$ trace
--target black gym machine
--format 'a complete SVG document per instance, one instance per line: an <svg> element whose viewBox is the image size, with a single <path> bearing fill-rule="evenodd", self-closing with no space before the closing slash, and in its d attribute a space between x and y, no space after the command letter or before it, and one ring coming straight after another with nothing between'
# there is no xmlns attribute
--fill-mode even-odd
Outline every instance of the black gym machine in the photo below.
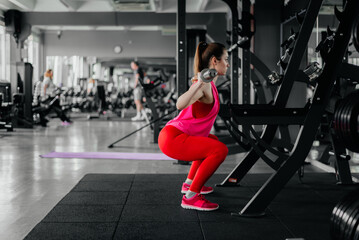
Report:
<svg viewBox="0 0 359 240"><path fill-rule="evenodd" d="M11 82L12 104L12 125L15 127L20 127L31 128L33 116L32 115L32 76L33 68L31 64L23 61L20 53L20 59L17 59L16 66L16 76L11 77ZM5 26L8 33L12 34L16 43L17 47L20 52L24 42L31 33L31 25L24 22L22 13L17 10L9 10L4 13Z"/></svg>
<svg viewBox="0 0 359 240"><path fill-rule="evenodd" d="M240 162L219 186L238 186L240 182L260 157L275 171L241 211L232 215L247 216L261 216L265 214L265 210L277 194L281 191L292 176L300 169L310 150L315 137L335 82L342 71L347 65L341 63L347 49L354 21L359 12L359 6L358 1L348 1L343 12L335 11L336 15L340 22L334 37L335 41L328 51L323 69L317 74L314 97L304 108L286 108L287 101L293 84L303 74L298 74L301 60L323 1L311 0L306 10L291 53L275 98L273 104L243 105L233 104L221 106L220 116L226 121L230 121L232 125L230 129L235 132L233 133L239 144L244 136L249 142L250 150ZM271 145L278 129L282 126L299 125L300 131L294 144L281 150L275 148ZM343 150L346 146L341 149L334 149L338 164L340 181L344 184L352 184L348 161L340 156L347 156ZM260 137L251 125L266 125ZM346 117L338 112L336 119L341 118L340 123L334 123L340 126L345 125L342 120ZM274 161L265 154L266 150L270 152L275 156ZM357 124L357 115L352 110L353 118L353 124ZM238 131L238 125L242 125L243 131ZM346 128L346 133L351 132L350 128ZM353 131L353 136L357 136L357 132ZM354 105L354 96L351 101ZM347 106L346 113L350 112ZM334 146L340 146L336 142Z"/></svg>
<svg viewBox="0 0 359 240"><path fill-rule="evenodd" d="M24 42L31 33L31 27L28 23L24 22L22 12L12 9L5 12L4 16L6 31L13 36L17 46L17 48L20 52L20 59L17 59L16 66L16 74L12 77L8 87L10 94L7 93L6 102L2 101L2 112L11 112L3 114L7 116L7 123L3 126L6 126L6 129L11 131L14 128L32 128L34 123L33 120L33 113L34 113L32 104L33 98L32 92L33 84L32 86L33 67L30 63L24 62L21 56L21 49L23 46ZM39 109L35 109L35 113L37 113Z"/></svg>
<svg viewBox="0 0 359 240"><path fill-rule="evenodd" d="M301 60L305 51L316 19L323 1L311 0L306 9L297 15L300 28L298 33L293 32L288 40L285 53L279 62L284 71L282 76L268 74L270 81L278 82L278 89L272 103L251 105L247 103L239 105L235 89L238 89L238 83L234 77L232 83L231 104L221 106L220 116L227 124L229 131L239 145L248 150L244 158L225 179L219 186L225 187L238 186L242 179L260 158L275 171L241 211L232 215L247 217L263 216L267 207L297 171L300 170L311 148L332 93L335 82L341 77L354 78L358 75L358 67L343 62L350 39L351 32L354 24L356 35L358 31L357 17L359 13L359 2L352 0L347 2L342 13L335 9L335 14L340 22L334 36L328 34L330 39L334 39L327 49L321 48L321 54L325 63L321 70L316 63L310 64L306 69L300 70ZM346 149L358 152L359 134L358 136L359 92L355 91L338 102L332 119L328 119L332 126L331 136L338 174L338 179L341 184L348 185L354 184L351 176ZM358 192L354 192L345 197L333 210L331 222L331 231L334 239L359 239L359 209ZM308 83L315 89L313 98L302 108L286 108L293 84L297 81ZM282 141L290 138L288 130L289 125L296 125L301 128L294 144L282 142L277 147L273 144L279 128ZM249 41L243 35L241 39L232 38L236 44L231 50L232 64L239 61L232 58L238 58L236 47L246 47L243 41ZM253 125L264 125L263 133L259 134L254 130ZM227 1L231 7L234 19L237 8L233 1ZM238 77L238 64L232 67L232 73ZM255 59L254 55L249 53L249 59ZM239 132L238 125L242 126L243 130ZM271 152L271 157L267 156L266 152ZM247 143L243 143L243 139L247 139ZM271 72L265 68L266 73ZM247 67L251 66L249 61Z"/></svg>
<svg viewBox="0 0 359 240"><path fill-rule="evenodd" d="M0 84L0 129L6 129L6 131L13 131L13 127L11 117L12 104L11 101L11 85L9 82L5 82L1 81Z"/></svg>

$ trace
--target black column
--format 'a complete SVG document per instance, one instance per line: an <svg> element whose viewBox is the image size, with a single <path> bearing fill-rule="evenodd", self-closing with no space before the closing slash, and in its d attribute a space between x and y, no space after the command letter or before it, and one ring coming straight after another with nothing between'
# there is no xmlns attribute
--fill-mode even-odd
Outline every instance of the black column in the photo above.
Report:
<svg viewBox="0 0 359 240"><path fill-rule="evenodd" d="M184 0L177 0L177 12L176 16L177 36L177 90L178 96L182 95L185 91L187 91L188 86L187 79L188 78L187 73L187 56L186 27L186 1Z"/></svg>
<svg viewBox="0 0 359 240"><path fill-rule="evenodd" d="M186 27L186 0L177 0L177 12L176 16L177 36L177 84L176 82L178 97L182 95L183 93L187 91L188 87L188 83L187 60L187 50ZM185 165L189 164L189 162L177 160L177 164L181 164Z"/></svg>
<svg viewBox="0 0 359 240"><path fill-rule="evenodd" d="M250 46L250 42L251 40L249 40L247 45L243 47L242 52L242 59L241 63L242 67L242 78L241 76L242 84L242 104L250 104L250 89L251 91L250 84L251 75L250 71L251 59ZM250 4L251 6L250 0L243 0L242 3L242 15L241 19L242 31L243 36L247 36L250 39L252 38L250 37L251 31L251 23Z"/></svg>
<svg viewBox="0 0 359 240"><path fill-rule="evenodd" d="M17 78L17 88L18 92L24 96L24 100L21 113L19 113L20 118L23 118L24 122L18 122L18 127L23 127L30 128L34 127L32 125L33 118L32 107L33 96L32 93L33 83L32 85L33 68L31 64L26 62L17 62L16 64Z"/></svg>
<svg viewBox="0 0 359 240"><path fill-rule="evenodd" d="M206 41L206 33L207 31L203 29L189 29L186 31L187 35L187 73L189 78L190 78L194 76L194 72L193 68L194 64L194 58L198 43L202 41Z"/></svg>
<svg viewBox="0 0 359 240"><path fill-rule="evenodd" d="M239 88L238 81L238 73L239 65L238 52L238 48L235 48L231 53L230 57L231 63L230 61L231 69L231 103L234 104L238 104L239 102L239 96L238 92ZM238 42L238 23L239 25L238 16L238 5L237 1L229 0L223 0L230 8L232 14L231 19L232 17L232 39L231 37L232 44L234 44Z"/></svg>

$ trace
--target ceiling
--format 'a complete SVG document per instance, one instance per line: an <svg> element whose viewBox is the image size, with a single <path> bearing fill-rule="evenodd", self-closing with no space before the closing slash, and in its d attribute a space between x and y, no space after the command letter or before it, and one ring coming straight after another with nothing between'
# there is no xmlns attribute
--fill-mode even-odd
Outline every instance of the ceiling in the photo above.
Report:
<svg viewBox="0 0 359 240"><path fill-rule="evenodd" d="M177 0L0 0L0 10L5 11L9 9L17 9L21 11L50 12L101 12L124 11L151 11L159 13L170 12L176 12L177 4ZM222 0L186 0L186 12L228 12L228 7L224 4ZM341 6L344 0L324 0L322 5L336 5ZM292 0L283 0L283 3L286 4ZM250 1L255 2L255 0Z"/></svg>
<svg viewBox="0 0 359 240"><path fill-rule="evenodd" d="M16 9L31 15L33 19L40 18L42 22L32 23L32 27L41 31L47 31L51 32L71 30L80 31L91 31L96 30L117 31L121 30L132 31L157 31L165 29L168 32L175 34L175 25L167 21L166 14L174 14L177 10L177 0L0 0L0 17L2 17L3 13L10 9ZM228 5L221 0L186 0L186 12L189 13L186 19L190 19L190 14L203 13L226 13L230 12ZM343 0L324 0L324 5L338 5L342 4ZM125 23L121 25L112 23L109 19L112 13L116 14L116 21L120 20ZM103 22L99 23L94 21L94 14ZM103 59L103 61L115 62L115 59ZM154 15L162 15L155 19ZM283 3L291 1L289 0L283 0ZM159 21L167 23L162 24L158 24ZM255 0L258 1L268 1L266 0ZM141 11L143 16L141 20ZM75 17L80 15L82 17Z"/></svg>
<svg viewBox="0 0 359 240"><path fill-rule="evenodd" d="M177 10L177 0L0 0L0 18L8 9L15 9L26 13L33 30L43 32L74 31L157 31L161 31L171 35L175 34L176 29L171 17ZM221 0L186 0L186 12L190 14L193 13L226 13L230 11L228 5ZM152 63L159 65L167 64L172 65L176 63L174 59L140 59L146 62ZM123 64L128 65L129 59L122 59L102 58L101 62L119 65ZM111 21L113 12L116 14L116 23ZM122 24L116 24L120 19ZM158 22L166 22L163 24L158 24ZM166 21L170 17L171 21ZM39 21L34 21L39 18ZM124 60L128 61L123 63Z"/></svg>
<svg viewBox="0 0 359 240"><path fill-rule="evenodd" d="M4 11L11 9L16 9L23 12L34 13L41 17L43 13L62 14L57 16L67 17L66 13L77 14L94 14L98 13L103 15L100 17L109 16L104 14L113 12L131 14L137 13L136 18L140 12L155 13L175 13L177 9L177 0L0 0L0 17ZM68 23L64 24L58 23L44 23L32 24L33 29L38 29L41 31L74 30L79 31L94 30L119 31L117 30L136 31L156 31L163 29L155 23L151 25L151 20L147 20L146 24L131 23L126 26L114 26L111 24L107 25L101 24L97 25L93 23L89 24L81 24L75 23L72 25ZM211 13L224 13L229 12L229 7L221 0L186 0L186 13L198 13L202 12ZM84 15L83 20L89 17ZM174 31L173 27L169 30ZM45 18L49 19L47 14Z"/></svg>
<svg viewBox="0 0 359 240"><path fill-rule="evenodd" d="M176 12L177 4L177 0L0 0L0 9L5 11L9 9L17 9L21 11L50 12L62 12L66 11L73 12L100 12L123 11L151 11L160 13L165 12ZM186 0L186 12L227 12L228 8L224 2L220 0Z"/></svg>

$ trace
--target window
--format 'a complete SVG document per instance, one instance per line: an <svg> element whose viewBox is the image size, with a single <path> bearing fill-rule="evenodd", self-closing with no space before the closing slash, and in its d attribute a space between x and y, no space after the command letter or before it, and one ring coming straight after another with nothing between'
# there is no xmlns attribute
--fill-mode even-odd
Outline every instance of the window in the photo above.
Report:
<svg viewBox="0 0 359 240"><path fill-rule="evenodd" d="M25 42L24 45L25 50L27 54L27 57L25 58L24 59L25 62L28 62L32 64L33 68L33 82L37 82L38 81L40 76L39 75L39 38L37 35L31 34Z"/></svg>
<svg viewBox="0 0 359 240"><path fill-rule="evenodd" d="M46 56L46 69L53 69L53 83L57 86L70 87L75 86L79 84L79 79L88 77L88 73L87 67L86 69L87 64L84 57L80 56L73 56L69 57L65 56Z"/></svg>
<svg viewBox="0 0 359 240"><path fill-rule="evenodd" d="M0 27L0 80L10 82L10 35L5 33L5 27L1 26Z"/></svg>

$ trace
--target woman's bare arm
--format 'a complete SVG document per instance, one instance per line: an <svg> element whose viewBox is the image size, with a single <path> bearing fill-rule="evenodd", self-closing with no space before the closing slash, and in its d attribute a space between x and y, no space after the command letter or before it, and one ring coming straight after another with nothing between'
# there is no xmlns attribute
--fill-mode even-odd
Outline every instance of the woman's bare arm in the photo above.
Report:
<svg viewBox="0 0 359 240"><path fill-rule="evenodd" d="M186 108L204 96L204 93L203 88L209 83L204 83L203 81L199 80L190 87L190 89L180 96L177 101L176 106L178 110L182 110Z"/></svg>

